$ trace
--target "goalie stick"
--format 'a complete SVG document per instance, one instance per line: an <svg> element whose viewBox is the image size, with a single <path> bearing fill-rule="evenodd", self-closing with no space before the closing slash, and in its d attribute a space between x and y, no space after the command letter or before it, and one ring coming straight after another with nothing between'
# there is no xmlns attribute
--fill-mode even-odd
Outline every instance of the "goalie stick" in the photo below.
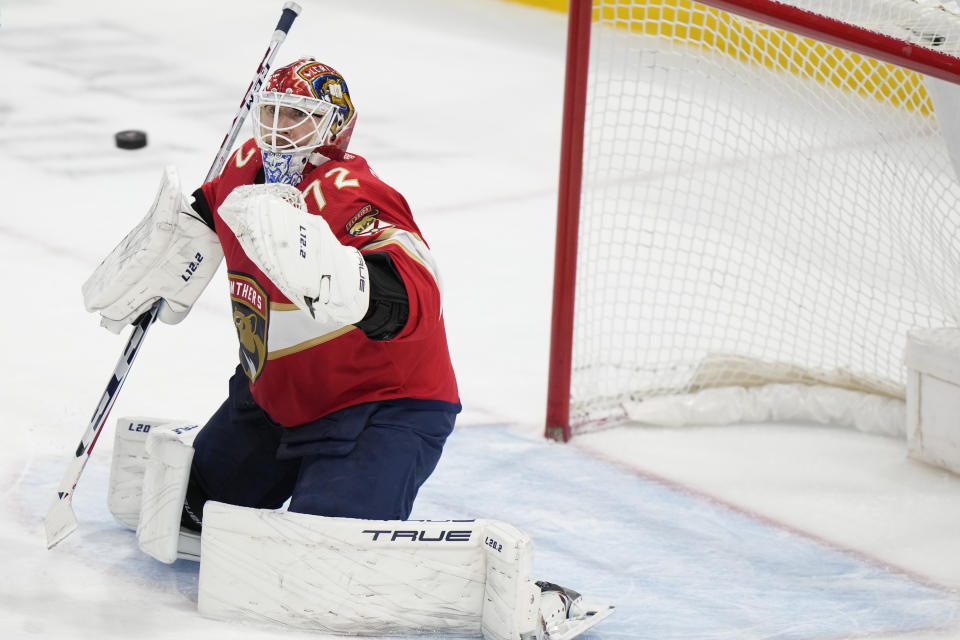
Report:
<svg viewBox="0 0 960 640"><path fill-rule="evenodd" d="M104 392L57 489L57 494L45 518L45 525L48 548L52 548L77 529L78 522L72 506L73 493L116 399L149 328L156 319L162 299L138 319ZM280 19L271 37L270 42L229 129L205 178L204 184L214 178L223 168L252 103L254 95L266 79L278 48L285 38L302 7L294 2L285 2Z"/></svg>

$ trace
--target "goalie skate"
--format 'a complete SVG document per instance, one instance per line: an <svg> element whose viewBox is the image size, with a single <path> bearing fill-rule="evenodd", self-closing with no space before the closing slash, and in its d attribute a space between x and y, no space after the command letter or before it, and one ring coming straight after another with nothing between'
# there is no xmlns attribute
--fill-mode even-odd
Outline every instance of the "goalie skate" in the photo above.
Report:
<svg viewBox="0 0 960 640"><path fill-rule="evenodd" d="M586 601L578 592L546 581L536 581L541 590L541 600L540 611L542 640L570 640L583 633L611 615L615 609L613 605Z"/></svg>

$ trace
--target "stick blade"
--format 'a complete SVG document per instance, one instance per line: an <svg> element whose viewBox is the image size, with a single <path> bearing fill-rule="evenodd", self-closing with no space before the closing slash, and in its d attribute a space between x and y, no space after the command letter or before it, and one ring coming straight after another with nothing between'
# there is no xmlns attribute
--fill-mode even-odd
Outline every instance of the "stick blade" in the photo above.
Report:
<svg viewBox="0 0 960 640"><path fill-rule="evenodd" d="M45 519L45 525L48 549L52 548L78 528L78 522L72 507L72 494L61 497L58 495L48 512Z"/></svg>

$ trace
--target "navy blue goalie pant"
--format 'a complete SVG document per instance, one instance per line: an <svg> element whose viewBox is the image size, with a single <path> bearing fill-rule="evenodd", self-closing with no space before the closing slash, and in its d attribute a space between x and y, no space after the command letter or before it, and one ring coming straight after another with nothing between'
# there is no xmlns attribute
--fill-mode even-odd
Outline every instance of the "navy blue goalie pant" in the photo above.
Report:
<svg viewBox="0 0 960 640"><path fill-rule="evenodd" d="M289 498L289 511L327 516L372 519L408 519L418 490L435 468L447 437L452 431L460 406L449 403L401 399L368 403L350 407L301 426L285 427L275 424L254 401L245 375L239 367L229 384L229 396L196 437L186 512L200 515L206 499L240 506L270 509L280 508ZM185 514L184 524L190 525Z"/></svg>

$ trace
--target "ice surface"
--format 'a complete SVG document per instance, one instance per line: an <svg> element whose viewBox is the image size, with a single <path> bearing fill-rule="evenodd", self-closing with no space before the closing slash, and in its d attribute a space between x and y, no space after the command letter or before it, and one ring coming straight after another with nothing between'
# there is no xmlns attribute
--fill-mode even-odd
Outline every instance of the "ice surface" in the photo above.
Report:
<svg viewBox="0 0 960 640"><path fill-rule="evenodd" d="M406 196L444 272L446 321L465 410L437 472L423 489L414 516L424 518L492 517L516 524L534 536L537 574L616 603L617 613L590 633L589 638L712 639L960 638L960 478L906 460L903 442L832 429L773 425L685 429L620 429L588 435L565 447L542 440L565 30L560 14L489 0L422 0L336 3L302 0L303 10L277 60L313 54L344 72L360 115L351 147ZM111 440L108 432L96 448L75 496L80 529L51 552L45 549L42 521L58 481L126 340L106 332L81 308L80 285L98 262L147 210L165 163L176 164L187 185L204 176L275 23L282 2L5 0L0 8L0 253L4 290L0 517L0 636L10 638L311 638L322 636L206 620L196 613L196 564L160 565L137 550L134 535L113 521L105 506ZM113 414L203 420L221 401L237 357L224 280L215 282L182 325L152 329ZM115 149L112 133L129 127L147 130L150 144L138 152Z"/></svg>

